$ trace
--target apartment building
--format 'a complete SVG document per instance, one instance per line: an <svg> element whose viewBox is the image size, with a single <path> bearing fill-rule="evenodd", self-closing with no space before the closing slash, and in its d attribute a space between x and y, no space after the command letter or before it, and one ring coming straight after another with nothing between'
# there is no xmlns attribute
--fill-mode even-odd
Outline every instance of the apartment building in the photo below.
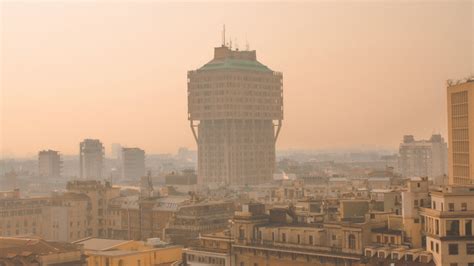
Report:
<svg viewBox="0 0 474 266"><path fill-rule="evenodd" d="M62 163L60 157L60 155L58 151L50 150L43 150L38 153L38 168L39 176L42 177L54 177L56 178L61 176L61 171Z"/></svg>
<svg viewBox="0 0 474 266"><path fill-rule="evenodd" d="M429 140L417 140L411 135L405 135L399 149L399 163L398 168L403 177L427 177L433 180L438 184L442 184L442 179L448 172L448 149L447 144L442 136L438 134L433 134Z"/></svg>
<svg viewBox="0 0 474 266"><path fill-rule="evenodd" d="M85 195L89 198L90 202L89 210L90 216L88 219L90 230L89 236L102 237L107 237L107 219L108 207L110 200L119 196L120 194L120 187L113 187L110 182L105 181L87 180L75 180L67 183L66 188L68 192L71 192Z"/></svg>
<svg viewBox="0 0 474 266"><path fill-rule="evenodd" d="M461 266L463 265L474 266L474 237L473 233L474 209L474 188L470 187L457 187L449 186L440 191L431 191L431 208L420 208L420 214L422 218L422 231L426 238L426 250L432 253L437 266L438 265Z"/></svg>

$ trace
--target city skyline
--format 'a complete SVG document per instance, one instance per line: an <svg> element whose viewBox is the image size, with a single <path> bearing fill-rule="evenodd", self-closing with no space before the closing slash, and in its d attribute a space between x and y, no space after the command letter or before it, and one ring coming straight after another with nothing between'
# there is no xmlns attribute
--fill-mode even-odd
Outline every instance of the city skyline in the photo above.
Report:
<svg viewBox="0 0 474 266"><path fill-rule="evenodd" d="M122 143L143 148L149 154L175 151L180 146L196 148L186 117L186 71L197 67L210 58L209 48L220 45L222 24L227 24L229 37L243 49L247 38L252 50L258 50L262 62L284 73L285 124L276 149L303 148L313 149L372 148L378 147L396 149L403 135L412 134L424 139L437 132L447 137L446 94L446 80L466 77L474 70L472 36L474 20L472 3L459 1L454 3L392 4L362 3L344 5L335 3L266 3L224 4L212 3L186 4L155 3L121 4L74 3L70 4L36 4L2 3L2 122L0 155L7 157L35 156L39 150L51 148L65 154L77 154L77 144L84 138L94 138L103 141L107 153L111 143ZM240 20L249 8L261 17ZM193 23L181 25L178 13L193 19ZM279 12L293 20L278 22ZM173 25L172 30L162 25Z"/></svg>

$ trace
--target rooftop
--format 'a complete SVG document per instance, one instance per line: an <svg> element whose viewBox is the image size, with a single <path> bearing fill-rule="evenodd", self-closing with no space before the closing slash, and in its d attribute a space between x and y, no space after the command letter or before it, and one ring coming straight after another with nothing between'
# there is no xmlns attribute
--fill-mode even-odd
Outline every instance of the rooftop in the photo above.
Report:
<svg viewBox="0 0 474 266"><path fill-rule="evenodd" d="M274 72L266 66L257 61L253 61L241 59L227 58L222 59L214 59L203 66L198 70L220 70L225 69L242 70L246 70L264 72Z"/></svg>
<svg viewBox="0 0 474 266"><path fill-rule="evenodd" d="M12 257L16 255L27 256L31 254L42 255L58 253L71 252L80 250L80 247L74 244L60 242L46 241L42 239L38 238L8 237L0 237L0 258L7 257Z"/></svg>
<svg viewBox="0 0 474 266"><path fill-rule="evenodd" d="M78 244L82 244L86 250L103 251L105 251L113 248L119 245L132 241L133 240L116 240L110 239L90 238L86 238L88 239L79 240L73 243Z"/></svg>

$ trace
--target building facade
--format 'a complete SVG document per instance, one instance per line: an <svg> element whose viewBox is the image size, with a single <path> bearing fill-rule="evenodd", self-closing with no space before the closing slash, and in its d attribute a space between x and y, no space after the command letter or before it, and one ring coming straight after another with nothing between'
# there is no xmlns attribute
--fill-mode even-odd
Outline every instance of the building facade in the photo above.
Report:
<svg viewBox="0 0 474 266"><path fill-rule="evenodd" d="M121 158L122 162L122 178L126 179L130 179L138 181L141 177L145 176L145 151L141 149L137 148L122 148L122 154Z"/></svg>
<svg viewBox="0 0 474 266"><path fill-rule="evenodd" d="M449 85L447 89L448 119L449 165L449 184L454 185L474 185L474 156L470 154L474 149L474 77L464 82L453 85Z"/></svg>
<svg viewBox="0 0 474 266"><path fill-rule="evenodd" d="M442 191L435 191L431 192L431 208L421 208L422 224L422 231L426 238L426 250L432 253L436 265L463 266L474 266L474 237L473 233L474 209L474 189L466 187L450 187L444 187Z"/></svg>
<svg viewBox="0 0 474 266"><path fill-rule="evenodd" d="M87 217L89 229L89 236L100 237L107 237L107 227L108 229L107 219L109 203L112 199L118 197L120 194L120 188L114 187L108 182L104 182L92 180L78 180L74 181L67 182L66 188L68 192L77 193L86 195L90 199L89 214Z"/></svg>
<svg viewBox="0 0 474 266"><path fill-rule="evenodd" d="M198 148L198 179L200 184L221 184L240 185L264 183L272 180L275 164L275 144L280 130L283 117L283 99L282 74L274 71L257 61L256 51L245 51L233 50L229 47L223 45L214 49L214 58L202 67L194 71L188 71L188 117Z"/></svg>
<svg viewBox="0 0 474 266"><path fill-rule="evenodd" d="M429 140L415 140L412 135L408 135L404 136L403 141L400 145L399 150L399 166L398 168L401 174L405 177L427 177L440 184L442 179L448 172L448 149L447 144L442 136L438 134L433 134Z"/></svg>
<svg viewBox="0 0 474 266"><path fill-rule="evenodd" d="M39 176L42 177L60 177L61 173L61 162L60 155L58 151L50 150L43 150L38 153L38 164Z"/></svg>
<svg viewBox="0 0 474 266"><path fill-rule="evenodd" d="M104 148L100 140L94 139L86 139L80 143L80 177L83 179L103 179L103 168L104 152Z"/></svg>

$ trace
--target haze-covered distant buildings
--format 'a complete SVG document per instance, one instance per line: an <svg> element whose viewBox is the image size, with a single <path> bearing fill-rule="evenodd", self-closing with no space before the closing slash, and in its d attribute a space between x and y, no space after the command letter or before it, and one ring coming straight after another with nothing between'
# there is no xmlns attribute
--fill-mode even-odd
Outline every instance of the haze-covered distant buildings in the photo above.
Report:
<svg viewBox="0 0 474 266"><path fill-rule="evenodd" d="M444 176L446 176L448 172L448 149L447 144L442 136L438 134L433 134L429 140L415 140L412 135L405 135L399 149L399 162L398 169L403 177L414 177L419 176L424 177L428 177L438 184L442 184Z"/></svg>
<svg viewBox="0 0 474 266"><path fill-rule="evenodd" d="M281 127L283 116L283 94L282 73L275 72L259 62L256 57L256 51L247 51L233 50L224 44L214 49L214 58L209 62L197 70L188 72L188 117L198 148L198 179L200 184L217 184L244 185L259 184L271 181L275 166L275 144Z"/></svg>
<svg viewBox="0 0 474 266"><path fill-rule="evenodd" d="M52 177L56 178L61 176L61 169L62 163L59 152L58 151L50 150L43 150L38 153L38 172L40 177Z"/></svg>
<svg viewBox="0 0 474 266"><path fill-rule="evenodd" d="M80 143L80 151L79 155L80 159L80 178L85 179L97 179L99 180L103 178L104 164L103 166L104 158L104 148L100 140L96 139L86 139Z"/></svg>
<svg viewBox="0 0 474 266"><path fill-rule="evenodd" d="M145 176L145 151L139 148L127 148L123 147L122 150L121 160L122 164L122 179L140 180L141 177Z"/></svg>

